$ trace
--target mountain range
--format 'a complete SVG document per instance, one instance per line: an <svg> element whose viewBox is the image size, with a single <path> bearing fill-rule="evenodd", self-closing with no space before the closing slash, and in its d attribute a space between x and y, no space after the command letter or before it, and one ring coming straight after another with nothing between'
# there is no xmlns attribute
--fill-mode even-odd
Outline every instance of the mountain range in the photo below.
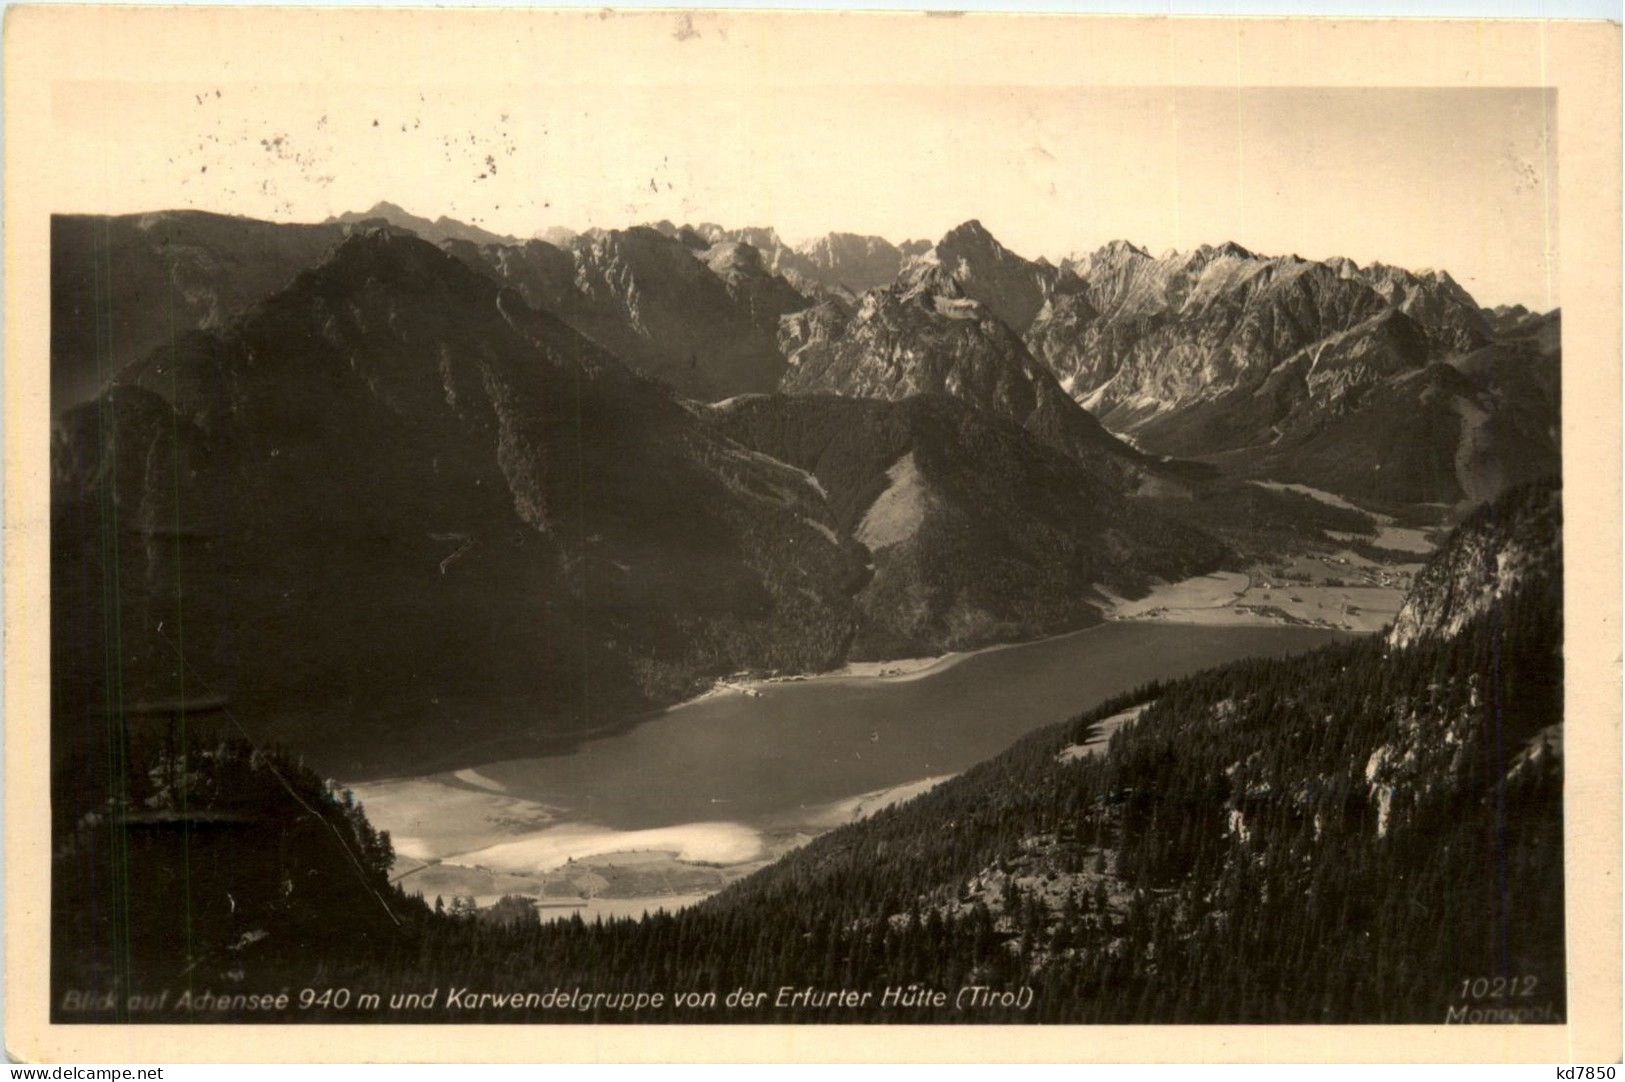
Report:
<svg viewBox="0 0 1625 1082"><path fill-rule="evenodd" d="M555 316L424 240L392 228L355 228L324 261L222 328L192 331L120 370L102 396L59 417L52 454L60 702L102 697L69 717L175 701L204 686L229 699L260 737L286 741L354 774L400 764L450 761L568 739L684 698L735 671L798 672L836 667L846 659L968 647L1093 623L1105 602L1097 587L1132 593L1154 580L1211 569L1227 549L1198 528L1183 527L1014 425L942 395L899 403L773 398L703 407L636 373ZM107 701L83 627L119 620L123 671L119 702ZM663 237L635 230L630 245Z"/></svg>
<svg viewBox="0 0 1625 1082"><path fill-rule="evenodd" d="M731 672L811 672L854 660L942 652L1088 626L1120 595L1311 543L1326 529L1371 535L1376 519L1250 480L1305 484L1430 519L1558 466L1559 315L1478 308L1447 274L1256 256L1233 244L1156 258L1124 242L1053 265L1016 256L973 220L924 245L837 234L791 249L771 230L659 224L520 242L382 205L317 226L291 226L192 212L53 220L53 490L60 636L82 621L125 620L127 699L169 702L186 680L205 681L274 734L359 773L383 767L381 746L412 766L567 740L685 698ZM75 559L119 574L116 600L67 573ZM63 640L64 673L94 671L89 648ZM171 636L187 596L185 674Z"/></svg>
<svg viewBox="0 0 1625 1082"><path fill-rule="evenodd" d="M1117 244L1063 264L1058 276L1075 275L1083 287L1049 302L1024 332L1073 395L1112 428L1154 453L1202 458L1232 473L1303 483L1376 501L1470 503L1487 498L1507 485L1553 472L1559 459L1556 405L1560 364L1556 314L1523 323L1492 320L1445 272L1412 273L1379 264L1259 257L1233 244L1154 258L1132 245Z"/></svg>
<svg viewBox="0 0 1625 1082"><path fill-rule="evenodd" d="M901 396L923 387L993 406L1058 445L1101 444L1098 431L1056 401L1068 396L1113 434L1149 456L1203 462L1230 475L1304 484L1376 502L1470 504L1559 465L1560 315L1480 306L1446 272L1257 255L1233 243L1155 256L1123 240L1053 264L1016 255L973 220L930 244L835 233L792 248L769 228L655 225L519 242L444 218L432 221L382 203L319 226L284 226L186 211L105 219L58 217L53 230L53 392L60 406L83 400L120 367L186 328L219 326L311 265L362 221L416 232L565 322L639 371L699 401L774 391Z"/></svg>
<svg viewBox="0 0 1625 1082"><path fill-rule="evenodd" d="M929 250L930 242L912 239L896 246L883 237L835 232L792 246L781 239L774 229L767 227L728 229L709 222L694 226L677 226L663 220L652 227L667 235L681 239L697 248L728 242L747 245L759 251L765 266L806 293L832 292L849 298L893 282L909 261Z"/></svg>
<svg viewBox="0 0 1625 1082"><path fill-rule="evenodd" d="M837 234L792 248L771 230L663 223L520 240L382 205L318 225L289 226L193 212L53 219L51 509L53 979L64 990L166 972L257 990L307 982L314 962L337 988L583 987L1031 989L1033 1007L993 1004L975 1022L1429 1022L1473 1008L1463 976L1518 973L1548 1022L1565 1014L1560 313L1480 307L1447 273L1256 255L1233 243L1156 257L1124 241L1053 263L1020 257L971 220L930 244ZM1190 613L1333 626L1268 605L1206 604L1239 580L1328 611L1404 595L1395 619L1378 635L1317 634L1313 653L1248 660L1118 694L903 802L831 831L798 818L780 856L676 915L541 925L524 897L438 912L403 884L392 841L330 777L404 779L516 758L557 755L722 684L1027 640L1102 623L1154 588L1202 577ZM762 1021L732 1004L708 1013L673 1005L640 1021ZM890 1005L862 1021L964 1022L959 1011ZM773 1021L854 1021L809 998ZM474 1010L460 1020L542 1020Z"/></svg>

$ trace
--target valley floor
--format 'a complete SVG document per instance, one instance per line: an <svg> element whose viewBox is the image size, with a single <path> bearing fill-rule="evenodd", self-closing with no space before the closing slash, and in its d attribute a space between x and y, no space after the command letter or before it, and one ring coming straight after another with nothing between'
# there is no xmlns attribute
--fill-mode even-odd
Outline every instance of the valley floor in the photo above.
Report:
<svg viewBox="0 0 1625 1082"><path fill-rule="evenodd" d="M1412 580L1435 547L1437 530L1402 523L1393 516L1358 506L1342 497L1303 485L1254 481L1258 488L1304 496L1333 508L1366 516L1373 530L1365 534L1322 529L1317 540L1283 538L1249 561L1244 570L1224 571L1155 586L1146 597L1131 601L1106 593L1113 603L1107 618L1115 620L1148 620L1218 626L1283 624L1368 633L1384 628L1397 614ZM1431 508L1417 508L1412 518L1432 522Z"/></svg>
<svg viewBox="0 0 1625 1082"><path fill-rule="evenodd" d="M1392 621L1404 599L1404 592L1422 563L1389 563L1372 560L1347 549L1323 555L1302 555L1251 567L1245 572L1220 572L1157 586L1144 598L1137 600L1116 599L1108 618L1119 620L1147 620L1218 625L1287 624L1313 626L1362 633L1375 632Z"/></svg>

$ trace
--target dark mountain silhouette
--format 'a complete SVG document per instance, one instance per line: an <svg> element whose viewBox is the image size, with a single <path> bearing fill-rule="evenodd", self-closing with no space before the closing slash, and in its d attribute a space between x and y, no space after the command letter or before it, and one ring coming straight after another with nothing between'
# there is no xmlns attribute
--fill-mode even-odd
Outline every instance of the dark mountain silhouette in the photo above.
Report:
<svg viewBox="0 0 1625 1082"><path fill-rule="evenodd" d="M1026 332L1048 297L1057 292L1077 292L1062 285L1062 274L1046 262L1033 262L1016 255L996 240L977 219L968 221L951 230L907 268L903 279L911 287L926 283L940 291L963 295L979 302L1019 335Z"/></svg>
<svg viewBox="0 0 1625 1082"><path fill-rule="evenodd" d="M451 240L464 241L480 245L518 243L513 237L492 232L442 215L433 220L415 215L388 201L380 201L368 210L360 212L347 212L329 219L329 223L375 225L381 222L412 232L426 240L438 244Z"/></svg>
<svg viewBox="0 0 1625 1082"><path fill-rule="evenodd" d="M121 708L95 674L111 620L123 644L121 700L174 698L178 686L218 688L261 737L284 741L351 773L444 760L563 737L681 698L740 668L811 670L839 663L853 632L850 596L864 578L862 550L838 537L823 498L799 471L743 449L565 325L417 238L382 231L349 237L326 262L221 331L193 333L126 370L107 394L63 417L53 443L54 577L62 717Z"/></svg>
<svg viewBox="0 0 1625 1082"><path fill-rule="evenodd" d="M123 216L53 215L51 225L51 378L53 414L92 398L119 368L195 328L219 328L269 294L288 285L299 271L317 264L345 233L336 225L290 225L195 211L167 211Z"/></svg>

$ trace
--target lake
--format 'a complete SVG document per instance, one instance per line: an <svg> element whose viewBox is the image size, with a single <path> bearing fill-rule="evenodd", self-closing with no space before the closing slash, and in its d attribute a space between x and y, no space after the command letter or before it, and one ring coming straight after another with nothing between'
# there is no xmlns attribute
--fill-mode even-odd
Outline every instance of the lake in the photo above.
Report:
<svg viewBox="0 0 1625 1082"><path fill-rule="evenodd" d="M510 795L569 810L569 817L626 831L718 819L756 823L919 778L954 773L997 753L1031 730L1072 716L1112 696L1158 678L1174 677L1240 658L1300 652L1344 637L1333 631L1291 626L1219 627L1124 621L1046 640L974 653L938 671L904 678L830 677L762 685L760 698L734 692L679 706L620 734L588 742L571 754L494 763L477 771Z"/></svg>
<svg viewBox="0 0 1625 1082"><path fill-rule="evenodd" d="M546 920L578 913L587 919L689 904L796 845L994 755L1033 729L1069 718L1120 692L1242 658L1298 653L1351 635L1323 628L1121 621L1046 640L958 655L914 673L882 677L832 675L754 685L759 694L730 690L675 707L628 730L588 741L568 754L497 762L453 773L365 782L353 787L374 824L390 832L397 852L396 877L425 896L463 895L486 905L509 893L538 898Z"/></svg>

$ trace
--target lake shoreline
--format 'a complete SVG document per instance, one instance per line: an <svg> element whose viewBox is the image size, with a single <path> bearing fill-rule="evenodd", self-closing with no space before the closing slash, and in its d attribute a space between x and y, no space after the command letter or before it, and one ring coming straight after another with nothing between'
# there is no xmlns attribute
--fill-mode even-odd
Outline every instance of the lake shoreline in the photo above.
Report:
<svg viewBox="0 0 1625 1082"><path fill-rule="evenodd" d="M1246 657L1293 654L1353 635L1286 624L1226 627L1162 620L1113 620L1029 642L1004 644L908 663L873 663L805 679L762 680L754 697L737 690L665 712L617 735L585 743L576 753L495 761L451 771L352 786L377 826L392 833L404 887L425 894L473 897L485 904L515 893L549 904L549 916L629 914L640 903L669 909L708 895L827 831L913 796L999 752L1025 734L1152 680L1168 679Z"/></svg>
<svg viewBox="0 0 1625 1082"><path fill-rule="evenodd" d="M786 686L827 685L861 687L906 684L942 674L972 660L1012 649L1033 647L1123 624L1230 628L1315 627L1361 634L1378 632L1404 597L1400 589L1384 588L1376 598L1367 587L1348 583L1337 598L1325 593L1325 602L1336 606L1358 602L1355 626L1338 626L1307 612L1285 583L1279 584L1288 596L1264 597L1253 604L1254 576L1245 572L1219 571L1155 585L1140 599L1122 598L1099 586L1103 617L1093 623L1053 633L923 657L853 661L831 670L763 676L737 674L717 679L710 688L673 703L641 710L577 731L545 735L532 734L492 740L474 748L431 761L412 774L357 772L345 785L375 784L456 771L473 772L490 763L533 758L565 758L577 755L593 743L621 737L653 721L683 713L703 704L737 697L760 698ZM1223 578L1241 581L1191 605L1190 592L1211 593L1202 586ZM1351 565L1360 559L1353 553L1341 553L1342 564ZM1321 596L1322 587L1309 587L1315 597Z"/></svg>
<svg viewBox="0 0 1625 1082"><path fill-rule="evenodd" d="M1116 599L1116 603L1098 623L1034 638L1003 642L929 657L876 661L851 662L839 669L819 672L758 677L729 677L706 691L643 716L647 718L671 714L699 704L731 696L758 697L773 688L788 685L827 684L903 684L935 676L972 659L1013 649L1037 646L1097 632L1106 627L1127 624L1186 627L1242 627L1265 628L1298 627L1356 635L1377 633L1376 629L1348 629L1277 619L1251 612L1222 623L1196 615L1141 616L1145 600ZM1194 613L1203 609L1227 610L1238 594L1225 601L1179 609L1174 612ZM1181 588L1194 580L1158 585L1157 590ZM1247 575L1239 575L1245 587Z"/></svg>

